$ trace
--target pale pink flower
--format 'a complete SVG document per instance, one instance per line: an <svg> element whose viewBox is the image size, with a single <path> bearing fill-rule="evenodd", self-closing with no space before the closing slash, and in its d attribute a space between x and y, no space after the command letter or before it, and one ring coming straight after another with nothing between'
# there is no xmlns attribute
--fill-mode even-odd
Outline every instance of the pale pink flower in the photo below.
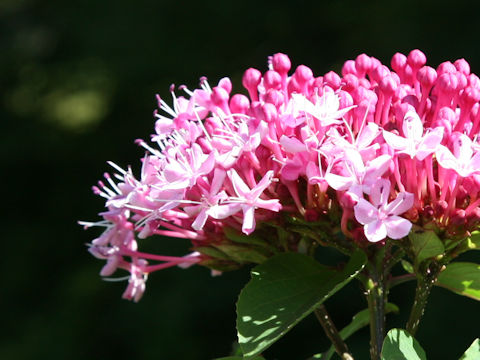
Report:
<svg viewBox="0 0 480 360"><path fill-rule="evenodd" d="M461 177L467 177L475 173L480 173L480 151L474 154L473 142L469 137L463 134L458 134L457 138L453 143L453 153L446 147L442 145L439 146L436 153L437 159L440 165L445 168L455 170Z"/></svg>
<svg viewBox="0 0 480 360"><path fill-rule="evenodd" d="M404 137L399 136L389 131L383 131L383 136L386 142L394 149L409 156L413 159L415 157L419 160L424 160L429 155L435 152L443 137L444 130L440 126L423 135L424 128L421 120L418 115L414 110L410 110L406 114L403 120L403 124L402 128Z"/></svg>
<svg viewBox="0 0 480 360"><path fill-rule="evenodd" d="M258 183L251 190L234 169L230 169L227 174L231 181L237 195L236 199L232 197L228 201L233 202L232 207L234 209L242 210L243 214L243 218L242 231L246 234L250 234L255 228L256 223L255 218L255 210L261 208L276 212L280 211L282 206L277 199L271 199L265 200L260 198L265 189L269 187L272 181L274 173L273 171L268 171Z"/></svg>
<svg viewBox="0 0 480 360"><path fill-rule="evenodd" d="M400 239L408 235L412 226L411 222L406 219L399 216L409 210L413 204L413 194L406 192L400 192L394 201L388 203L391 185L389 180L385 179L379 179L372 187L370 194L370 202L362 198L360 198L354 208L355 219L361 224L364 225L365 235L370 242L378 242L388 237L392 239Z"/></svg>

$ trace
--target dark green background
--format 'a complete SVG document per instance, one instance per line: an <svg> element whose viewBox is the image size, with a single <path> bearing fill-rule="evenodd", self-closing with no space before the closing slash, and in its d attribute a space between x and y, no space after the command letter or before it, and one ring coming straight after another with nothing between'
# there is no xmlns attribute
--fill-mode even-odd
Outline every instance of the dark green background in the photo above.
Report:
<svg viewBox="0 0 480 360"><path fill-rule="evenodd" d="M148 138L153 131L152 111L156 105L154 93L169 98L168 88L171 83L186 84L193 89L204 74L214 83L224 76L232 77L235 91L239 91L242 72L251 65L265 71L267 56L279 51L288 53L294 65L307 64L319 75L333 69L339 71L343 62L365 52L387 63L395 52L420 48L426 53L431 65L463 57L469 61L474 72L480 73L480 50L478 44L478 6L472 7L465 1L434 2L400 1L387 5L386 1L295 1L287 2L237 1L69 1L1 0L0 5L0 139L2 208L0 281L0 360L45 359L208 359L227 355L235 338L234 305L238 293L248 279L248 269L212 278L204 268L170 269L151 275L144 298L138 305L119 299L126 284L102 282L97 273L103 264L87 253L85 244L98 234L95 230L84 232L76 223L77 219L96 220L104 202L92 194L90 188L108 167L104 161L112 160L125 167L130 163L138 172L142 151L132 143L135 138ZM451 294L442 289L435 289L418 338L432 359L456 359L479 334L480 304ZM308 318L265 354L268 359L302 359L325 348L328 344L314 318ZM341 327L365 304L357 287L349 286L326 304ZM156 251L172 254L183 254L189 246L184 240L157 240L147 245ZM368 333L366 329L351 340L350 345L359 360L368 358ZM392 301L406 308L411 302L412 286L403 284L391 294ZM405 311L389 318L391 326L402 326L407 315Z"/></svg>

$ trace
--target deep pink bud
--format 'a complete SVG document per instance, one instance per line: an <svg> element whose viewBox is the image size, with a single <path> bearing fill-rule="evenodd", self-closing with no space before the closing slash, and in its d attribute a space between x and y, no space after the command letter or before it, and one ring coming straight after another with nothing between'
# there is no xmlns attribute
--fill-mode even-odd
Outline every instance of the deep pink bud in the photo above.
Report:
<svg viewBox="0 0 480 360"><path fill-rule="evenodd" d="M308 67L304 65L299 65L296 69L294 75L295 78L298 84L302 87L304 87L306 83L312 79L313 78L313 74L312 70Z"/></svg>
<svg viewBox="0 0 480 360"><path fill-rule="evenodd" d="M232 84L231 80L227 77L225 77L219 80L218 86L226 90L227 93L230 94L232 89Z"/></svg>
<svg viewBox="0 0 480 360"><path fill-rule="evenodd" d="M458 79L456 75L457 74L447 72L446 73L442 73L439 77L437 81L437 85L439 89L443 92L450 94L454 93L457 89L458 85Z"/></svg>
<svg viewBox="0 0 480 360"><path fill-rule="evenodd" d="M477 75L473 74L470 74L468 77L468 85L472 87L479 88L480 88L480 79Z"/></svg>
<svg viewBox="0 0 480 360"><path fill-rule="evenodd" d="M473 106L474 103L480 101L480 90L475 88L470 87L466 87L462 93L460 95L460 103L462 106L466 106L468 107Z"/></svg>
<svg viewBox="0 0 480 360"><path fill-rule="evenodd" d="M330 86L333 90L337 90L340 86L341 84L341 80L340 76L333 71L330 71L324 75L323 80L325 84Z"/></svg>
<svg viewBox="0 0 480 360"><path fill-rule="evenodd" d="M458 91L459 91L465 88L468 84L468 80L466 76L462 73L460 72L456 72L456 76L458 81L457 90Z"/></svg>
<svg viewBox="0 0 480 360"><path fill-rule="evenodd" d="M377 82L378 83L380 83L383 78L389 75L390 75L390 70L385 65L381 65L372 69L370 73L369 74L373 80Z"/></svg>
<svg viewBox="0 0 480 360"><path fill-rule="evenodd" d="M284 103L284 96L282 92L280 91L275 90L271 89L272 90L268 90L265 96L264 100L266 103L270 103L278 107Z"/></svg>
<svg viewBox="0 0 480 360"><path fill-rule="evenodd" d="M235 94L230 100L230 109L232 113L245 114L246 114L250 106L250 102L248 98L245 95L241 94Z"/></svg>
<svg viewBox="0 0 480 360"><path fill-rule="evenodd" d="M447 208L448 210L448 204L447 202L443 200L439 200L435 205L434 210L435 216L437 217L444 216L446 213Z"/></svg>
<svg viewBox="0 0 480 360"><path fill-rule="evenodd" d="M346 61L342 67L342 68L341 72L344 77L348 74L358 75L357 74L357 72L355 62L354 60L350 60Z"/></svg>
<svg viewBox="0 0 480 360"><path fill-rule="evenodd" d="M418 69L425 65L427 60L425 54L421 51L417 49L415 49L410 52L407 59L408 64L414 69Z"/></svg>
<svg viewBox="0 0 480 360"><path fill-rule="evenodd" d="M473 226L478 225L478 224L480 221L480 208L477 207L471 211L467 216L468 220L468 224L469 226Z"/></svg>
<svg viewBox="0 0 480 360"><path fill-rule="evenodd" d="M403 72L404 69L407 63L407 58L404 54L400 53L395 53L391 60L391 68L401 76L402 76Z"/></svg>
<svg viewBox="0 0 480 360"><path fill-rule="evenodd" d="M341 90L341 91L338 92L339 101L340 105L339 108L346 108L354 105L354 102L352 96L346 91Z"/></svg>
<svg viewBox="0 0 480 360"><path fill-rule="evenodd" d="M342 88L345 90L350 92L357 88L359 84L359 81L357 77L353 74L345 74L342 81Z"/></svg>
<svg viewBox="0 0 480 360"><path fill-rule="evenodd" d="M367 73L371 70L372 66L372 60L369 56L365 54L360 54L355 60L355 68L359 77L364 77L366 73Z"/></svg>
<svg viewBox="0 0 480 360"><path fill-rule="evenodd" d="M454 65L457 70L467 76L470 75L470 67L468 63L465 59L461 58L463 59L459 59L454 62Z"/></svg>
<svg viewBox="0 0 480 360"><path fill-rule="evenodd" d="M419 105L419 99L414 95L408 95L402 98L402 103L405 103L410 105L414 108L417 109Z"/></svg>
<svg viewBox="0 0 480 360"><path fill-rule="evenodd" d="M323 87L324 81L322 76L318 76L320 77L316 77L313 84L313 87L320 90L324 88Z"/></svg>
<svg viewBox="0 0 480 360"><path fill-rule="evenodd" d="M272 61L273 69L278 72L282 76L287 74L291 67L291 62L288 56L282 53L276 53L278 54L273 55Z"/></svg>
<svg viewBox="0 0 480 360"><path fill-rule="evenodd" d="M392 96L395 92L397 88L397 84L393 78L392 76L388 75L381 80L379 84L379 88L384 94L388 96Z"/></svg>
<svg viewBox="0 0 480 360"><path fill-rule="evenodd" d="M230 111L228 105L229 95L227 91L223 88L217 86L212 89L211 99L213 104L218 107L222 109L225 113L229 113Z"/></svg>
<svg viewBox="0 0 480 360"><path fill-rule="evenodd" d="M457 226L464 225L466 222L466 215L465 210L461 209L457 209L455 212L455 213L451 218L451 222L452 224Z"/></svg>
<svg viewBox="0 0 480 360"><path fill-rule="evenodd" d="M261 111L259 115L258 113L260 119L264 120L269 123L270 122L274 121L277 117L277 110L275 106L270 103L266 103L261 107Z"/></svg>
<svg viewBox="0 0 480 360"><path fill-rule="evenodd" d="M433 85L437 79L437 72L432 67L428 66L423 66L425 67L420 68L416 75L417 79L420 83L424 89L430 89Z"/></svg>
<svg viewBox="0 0 480 360"><path fill-rule="evenodd" d="M277 72L273 70L268 70L264 75L264 85L267 90L270 89L274 89L276 90L281 88L281 84L282 80L280 74Z"/></svg>
<svg viewBox="0 0 480 360"><path fill-rule="evenodd" d="M456 67L449 61L448 61L441 63L437 68L437 73L440 75L446 73L456 73L457 71Z"/></svg>
<svg viewBox="0 0 480 360"><path fill-rule="evenodd" d="M262 76L261 72L259 70L252 68L248 68L245 72L242 79L242 83L244 87L248 90L250 96L253 101L257 101L258 99L257 88L261 80L261 76Z"/></svg>

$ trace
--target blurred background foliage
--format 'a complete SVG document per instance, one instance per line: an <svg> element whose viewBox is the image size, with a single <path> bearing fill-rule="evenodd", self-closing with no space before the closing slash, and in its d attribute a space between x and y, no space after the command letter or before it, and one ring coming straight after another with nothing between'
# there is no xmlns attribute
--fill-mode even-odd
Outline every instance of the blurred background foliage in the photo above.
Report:
<svg viewBox="0 0 480 360"><path fill-rule="evenodd" d="M334 1L177 1L0 0L0 149L3 196L0 308L0 360L39 359L208 359L228 355L235 337L235 298L249 277L247 269L213 278L204 268L166 270L150 276L145 297L138 305L119 299L126 283L107 283L100 280L98 273L103 263L87 254L85 244L99 234L93 230L83 232L76 219L95 220L104 202L92 194L90 188L107 168L106 159L125 167L130 164L138 171L142 151L133 144L135 138L148 138L153 129L152 111L156 106L155 93L167 98L170 83L197 86L199 77L206 74L212 84L224 76L232 77L235 91L241 91L241 74L250 65L266 71L266 57L276 52L288 52L294 65L307 64L319 75L332 69L339 71L343 62L365 52L388 64L393 53L419 48L427 54L430 66L463 57L469 61L474 72L480 73L477 21L479 14L478 3L463 1L420 2L409 0L398 2L340 0ZM456 359L478 335L479 304L436 288L417 337L432 359ZM328 343L314 318L308 318L265 354L268 359L303 359L326 348ZM348 323L352 315L366 306L357 287L352 284L326 303L340 327ZM166 254L184 254L189 244L180 240L159 239L147 245ZM368 359L368 332L366 328L349 342L358 359ZM392 291L391 300L405 309L412 301L412 286L405 283ZM390 325L402 326L408 314L390 315ZM469 257L478 262L478 253Z"/></svg>

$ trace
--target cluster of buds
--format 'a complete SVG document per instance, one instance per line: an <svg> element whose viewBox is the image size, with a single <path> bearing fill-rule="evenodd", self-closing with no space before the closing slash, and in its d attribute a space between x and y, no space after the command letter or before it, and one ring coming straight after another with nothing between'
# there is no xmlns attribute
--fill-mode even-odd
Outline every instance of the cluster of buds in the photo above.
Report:
<svg viewBox="0 0 480 360"><path fill-rule="evenodd" d="M199 89L191 90L182 85L183 96L177 96L171 86L172 107L158 96L160 111L156 112L155 133L149 142L136 140L146 150L139 177L111 162L114 172L93 188L95 193L105 198L107 211L100 214L104 220L94 223L81 222L87 227L100 225L106 229L89 247L91 254L107 261L101 272L101 276L110 276L119 268L130 272L125 298L139 300L144 291L146 277L150 272L173 266L205 265L217 271L231 269L248 262L260 262L279 251L298 251L306 238L325 245L336 241L366 247L373 243L380 247L387 238L398 240L408 236L413 224L431 229L445 237L463 239L480 223L480 145L476 142L480 127L480 79L471 73L467 61L444 62L435 69L426 65L426 57L420 50L413 50L408 56L398 53L391 59L391 70L376 59L363 54L345 63L340 75L332 71L318 77L306 66L300 65L289 75L292 64L286 55L278 53L268 59L268 70L264 73L252 68L245 71L242 82L249 95L233 94L231 81L224 77L213 89L203 77ZM137 241L158 235L190 239L193 251L184 257L165 256L138 251Z"/></svg>

